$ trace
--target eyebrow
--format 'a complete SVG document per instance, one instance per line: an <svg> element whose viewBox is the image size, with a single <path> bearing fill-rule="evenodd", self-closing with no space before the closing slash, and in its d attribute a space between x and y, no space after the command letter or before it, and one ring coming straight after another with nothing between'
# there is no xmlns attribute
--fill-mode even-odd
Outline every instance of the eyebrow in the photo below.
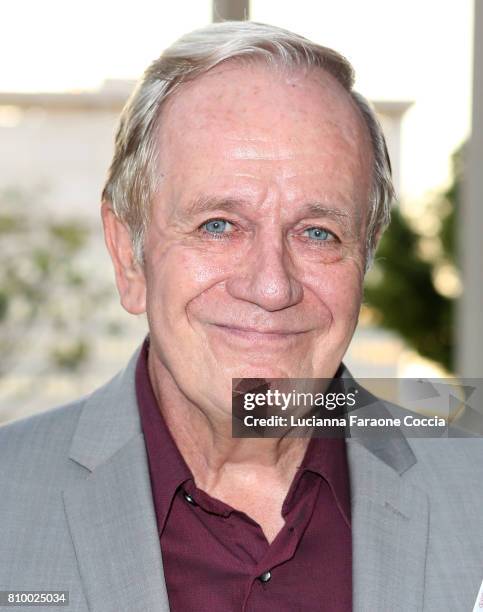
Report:
<svg viewBox="0 0 483 612"><path fill-rule="evenodd" d="M355 216L355 225L358 230L360 226L360 215L358 209L353 216L347 212L335 207L331 207L318 202L310 202L301 207L297 212L300 217L325 218L333 219L341 224L345 231L352 234L350 226L351 219ZM200 196L191 202L184 212L190 215L196 215L217 210L222 210L227 212L231 212L245 209L251 206L247 201L235 198L217 197L206 197Z"/></svg>
<svg viewBox="0 0 483 612"><path fill-rule="evenodd" d="M357 208L352 215L338 208L330 207L320 203L314 202L306 205L299 211L302 217L325 218L334 219L341 227L344 234L353 238L360 233L361 227L361 217L360 212ZM353 219L353 225L350 223Z"/></svg>
<svg viewBox="0 0 483 612"><path fill-rule="evenodd" d="M194 215L209 212L216 210L224 210L228 212L238 209L246 208L247 202L239 199L233 198L203 197L198 197L190 203L184 212L190 215Z"/></svg>

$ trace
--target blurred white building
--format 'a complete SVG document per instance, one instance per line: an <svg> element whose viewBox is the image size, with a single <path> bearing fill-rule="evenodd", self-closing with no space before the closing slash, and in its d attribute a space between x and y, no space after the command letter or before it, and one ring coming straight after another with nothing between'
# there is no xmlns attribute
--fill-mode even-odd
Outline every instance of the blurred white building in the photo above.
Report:
<svg viewBox="0 0 483 612"><path fill-rule="evenodd" d="M100 192L112 154L114 134L121 110L134 85L134 81L107 80L99 91L72 93L0 93L0 186L20 186L29 191L36 188L46 189L48 193L47 205L52 207L52 213L81 215L98 222ZM383 126L391 156L395 185L399 188L401 120L411 103L399 101L373 101L374 105Z"/></svg>

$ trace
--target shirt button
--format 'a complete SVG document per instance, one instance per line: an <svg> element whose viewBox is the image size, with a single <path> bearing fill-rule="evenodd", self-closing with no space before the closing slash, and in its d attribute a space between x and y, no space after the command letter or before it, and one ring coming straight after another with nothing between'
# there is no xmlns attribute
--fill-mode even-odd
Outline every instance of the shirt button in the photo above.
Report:
<svg viewBox="0 0 483 612"><path fill-rule="evenodd" d="M267 571L263 573L257 578L263 583L267 583L271 578L271 572L269 571Z"/></svg>
<svg viewBox="0 0 483 612"><path fill-rule="evenodd" d="M185 490L183 494L185 499L185 500L192 505L197 505L195 501L194 500L191 495L189 495Z"/></svg>

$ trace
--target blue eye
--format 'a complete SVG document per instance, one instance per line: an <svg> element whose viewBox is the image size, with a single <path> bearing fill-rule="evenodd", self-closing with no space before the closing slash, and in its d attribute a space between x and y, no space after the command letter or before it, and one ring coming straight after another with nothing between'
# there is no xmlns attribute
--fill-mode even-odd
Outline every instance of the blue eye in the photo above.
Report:
<svg viewBox="0 0 483 612"><path fill-rule="evenodd" d="M308 232L309 237L314 240L319 241L326 241L331 238L332 234L326 230L316 227L312 227L314 228L309 228L304 232Z"/></svg>
<svg viewBox="0 0 483 612"><path fill-rule="evenodd" d="M223 233L227 230L229 225L232 225L228 221L221 219L215 219L206 222L202 226L207 232L215 234L219 234Z"/></svg>

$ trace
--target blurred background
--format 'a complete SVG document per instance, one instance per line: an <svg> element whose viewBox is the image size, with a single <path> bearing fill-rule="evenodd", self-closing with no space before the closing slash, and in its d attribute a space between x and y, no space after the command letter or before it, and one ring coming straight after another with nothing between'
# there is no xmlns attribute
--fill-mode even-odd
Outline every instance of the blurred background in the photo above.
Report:
<svg viewBox="0 0 483 612"><path fill-rule="evenodd" d="M109 259L103 243L99 211L100 192L111 156L118 116L136 80L152 60L181 34L214 20L246 18L285 27L344 54L356 68L356 88L373 102L384 128L391 154L398 197L390 230L386 233L367 281L360 325L345 361L356 377L483 376L482 286L483 174L480 170L483 153L483 9L479 0L407 0L403 2L380 0L296 0L232 0L136 1L19 0L2 3L0 47L0 230L0 422L52 407L95 389L121 368L141 341L147 329L145 318L128 315L120 308Z"/></svg>

